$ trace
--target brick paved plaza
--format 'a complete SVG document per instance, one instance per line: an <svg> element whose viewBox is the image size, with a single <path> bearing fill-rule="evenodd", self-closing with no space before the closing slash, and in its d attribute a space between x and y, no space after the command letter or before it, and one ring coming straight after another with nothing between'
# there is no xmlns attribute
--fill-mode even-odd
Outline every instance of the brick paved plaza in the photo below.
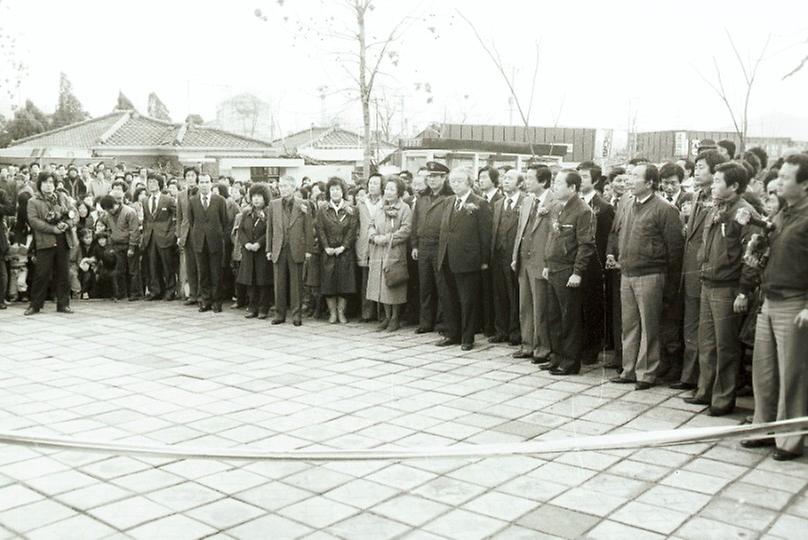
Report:
<svg viewBox="0 0 808 540"><path fill-rule="evenodd" d="M541 373L527 362L512 360L510 347L479 345L472 353L435 348L436 335L415 336L410 327L395 334L377 333L365 324L334 325L306 320L302 328L244 319L235 312L200 314L177 303L75 302L76 315L57 315L49 305L41 316L23 318L21 305L0 312L0 431L147 445L168 444L263 450L399 447L548 440L584 435L739 423L749 411L722 418L707 417L665 387L642 392L607 383L602 368L561 379ZM0 537L44 538L456 538L746 538L808 538L808 464L805 459L784 463L774 462L765 451L747 451L729 442L664 448L483 459L435 459L388 462L303 463L160 459L0 446Z"/></svg>

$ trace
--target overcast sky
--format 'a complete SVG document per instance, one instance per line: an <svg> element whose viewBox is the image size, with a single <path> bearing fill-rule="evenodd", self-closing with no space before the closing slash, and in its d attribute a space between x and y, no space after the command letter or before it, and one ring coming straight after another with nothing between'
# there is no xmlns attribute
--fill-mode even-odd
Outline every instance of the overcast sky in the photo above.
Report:
<svg viewBox="0 0 808 540"><path fill-rule="evenodd" d="M727 129L731 126L726 109L696 71L714 79L712 56L718 58L732 102L741 106L745 85L724 31L729 29L743 58L757 57L770 34L771 39L750 104L751 133L808 139L808 68L784 81L780 79L808 53L808 2L791 0L717 0L597 1L481 0L407 1L378 0L368 23L369 33L379 38L408 13L416 17L394 48L399 58L397 67L386 61L378 86L414 128L432 121L463 121L471 123L520 123L518 113L510 111L507 86L465 22L456 15L455 8L472 20L488 43L495 43L508 71L516 74L516 87L526 107L529 98L536 40L540 43L541 56L531 124L626 129L632 113L639 130L676 129ZM245 91L273 104L280 128L286 133L321 123L320 86L328 86L324 117L340 119L346 125L362 124L357 98L338 91L355 86L348 73L356 73L348 57L335 54L338 50L355 50L356 44L327 36L330 30L350 29L351 19L341 0L231 0L224 2L145 0L1 0L0 27L17 38L16 55L29 66L17 102L30 98L47 113L56 107L59 71L66 71L83 106L95 116L112 111L120 89L145 113L148 93L155 90L178 122L191 112L213 120L217 102ZM0 110L8 115L11 102L0 96ZM415 88L417 83L430 84L431 94ZM318 30L298 28L301 19ZM266 22L255 16L256 7L268 17Z"/></svg>

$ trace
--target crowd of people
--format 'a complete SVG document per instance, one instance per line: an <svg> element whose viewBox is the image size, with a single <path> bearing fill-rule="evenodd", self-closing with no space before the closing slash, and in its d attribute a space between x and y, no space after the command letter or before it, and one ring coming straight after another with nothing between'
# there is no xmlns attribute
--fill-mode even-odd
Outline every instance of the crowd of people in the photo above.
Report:
<svg viewBox="0 0 808 540"><path fill-rule="evenodd" d="M476 171L429 161L417 172L313 182L286 176L267 182L244 182L187 168L177 178L144 169L131 173L124 164L74 166L33 164L0 170L0 310L9 302L29 302L24 315L39 314L46 300L55 298L57 312L72 313L71 299L179 300L202 311L220 313L226 300L246 317L301 326L305 317L327 317L331 324L345 324L351 317L389 333L412 323L416 333L440 332L436 345L473 349L476 334L517 348L512 354L557 377L579 374L582 365L600 362L618 372L610 381L644 390L661 383L692 394L683 398L716 416L732 413L739 393L755 392L755 422L808 416L808 154L794 153L770 163L764 150L756 147L737 156L734 142L704 140L694 161L684 159L656 165L640 157L605 172L590 160L573 169L532 163L524 169L488 166ZM744 441L746 447L775 445L775 459L791 459L802 454L802 436Z"/></svg>

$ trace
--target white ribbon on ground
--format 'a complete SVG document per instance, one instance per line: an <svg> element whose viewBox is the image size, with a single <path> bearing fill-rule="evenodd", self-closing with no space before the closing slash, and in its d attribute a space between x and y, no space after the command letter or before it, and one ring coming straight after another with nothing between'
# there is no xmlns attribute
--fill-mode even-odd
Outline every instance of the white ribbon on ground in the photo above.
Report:
<svg viewBox="0 0 808 540"><path fill-rule="evenodd" d="M16 434L12 432L0 432L0 444L124 455L138 455L154 457L172 457L182 459L209 459L263 461L338 461L393 460L441 458L475 458L517 455L535 455L567 452L643 448L715 442L726 439L757 439L778 436L802 435L808 433L808 417L767 423L732 426L686 428L637 433L623 433L594 436L565 438L549 441L532 441L513 443L476 445L460 444L451 446L406 448L388 446L363 450L300 450L278 451L255 449L215 449L186 446L156 445L152 446L134 445L67 438Z"/></svg>

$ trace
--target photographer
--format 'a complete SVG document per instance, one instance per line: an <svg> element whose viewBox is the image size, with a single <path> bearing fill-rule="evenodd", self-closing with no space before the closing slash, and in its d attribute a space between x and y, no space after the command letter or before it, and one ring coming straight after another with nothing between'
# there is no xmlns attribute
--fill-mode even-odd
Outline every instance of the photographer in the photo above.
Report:
<svg viewBox="0 0 808 540"><path fill-rule="evenodd" d="M788 156L779 171L780 193L786 205L773 218L774 231L769 235L769 259L762 276L762 289L765 300L756 325L753 364L753 380L755 399L755 412L754 419L756 423L797 418L808 415L808 365L805 361L805 352L808 347L808 235L808 156L803 154ZM777 446L772 458L782 461L799 457L803 451L803 435L742 441L744 447Z"/></svg>
<svg viewBox="0 0 808 540"><path fill-rule="evenodd" d="M27 220L33 232L36 248L36 260L34 281L32 287L30 307L23 313L27 316L38 313L43 306L49 283L53 279L57 300L57 311L63 313L74 313L69 306L69 276L68 272L69 252L76 242L72 229L77 213L64 194L55 193L55 179L52 173L43 172L38 175L36 183L37 192L29 201L27 207Z"/></svg>

